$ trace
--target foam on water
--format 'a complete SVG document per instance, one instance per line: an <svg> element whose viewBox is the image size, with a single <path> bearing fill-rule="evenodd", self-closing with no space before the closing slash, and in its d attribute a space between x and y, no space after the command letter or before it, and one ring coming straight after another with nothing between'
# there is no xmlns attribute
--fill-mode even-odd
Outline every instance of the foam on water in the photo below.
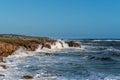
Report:
<svg viewBox="0 0 120 80"><path fill-rule="evenodd" d="M14 54L10 56L7 58L5 58L6 63L1 63L3 66L3 64L9 67L7 68L9 69L0 69L0 74L4 74L6 76L4 77L0 77L0 80L24 80L20 78L23 78L21 77L27 74L30 75L31 75L35 78L32 80L116 80L120 79L120 77L118 76L106 76L102 74L92 73L90 73L88 77L84 78L86 77L76 76L77 77L70 75L72 76L66 77L68 76L64 77L66 76L58 76L52 73L52 74L49 73L44 70L44 67L48 66L52 66L54 67L56 63L66 63L70 62L66 58L62 57L64 58L56 58L58 57L54 58L56 57L53 58L49 56L50 57L46 56L40 57L41 56L32 55L31 57L27 57L26 55L27 53L26 52L22 53L22 56L19 54ZM34 69L34 67L38 67L38 72L35 72L35 74L33 70L33 73L28 71L30 70L29 69L37 70L37 68ZM41 71L41 68L39 71L39 67L43 67ZM32 54L36 54L34 51ZM15 56L17 55L17 57ZM18 57L19 56L21 57Z"/></svg>
<svg viewBox="0 0 120 80"><path fill-rule="evenodd" d="M34 51L37 52L42 52L51 53L58 52L63 53L61 52L65 52L69 51L67 52L74 50L72 51L83 50L84 48L84 46L80 47L82 48L73 47L69 47L67 43L64 42L66 41L60 40L56 40L58 41L53 44L50 44L51 48L52 49L45 48L47 47L42 48L42 45L38 45L40 46Z"/></svg>
<svg viewBox="0 0 120 80"><path fill-rule="evenodd" d="M109 42L113 41L120 42L120 40L93 40L91 41L99 42L104 41Z"/></svg>
<svg viewBox="0 0 120 80"><path fill-rule="evenodd" d="M4 63L0 63L0 65L5 65L9 68L5 69L4 70L1 66L0 68L0 74L4 74L6 76L0 77L0 80L26 80L21 78L25 75L32 75L33 77L33 79L31 80L119 80L120 78L120 74L116 75L102 73L93 71L86 67L90 67L88 66L87 62L92 62L90 61L86 61L85 63L85 60L80 60L82 59L78 56L82 56L83 57L87 55L88 54L83 54L85 51L85 53L88 52L92 53L92 52L96 53L101 51L93 50L88 50L88 47L84 45L83 46L81 49L77 48L72 48L68 47L68 46L64 41L58 40L59 41L54 44L51 44L52 48L53 49L49 49L45 48L41 49L42 46L41 45L34 51L26 51L25 49L21 48L17 50L11 55L5 58L4 59ZM105 50L102 51L106 53L106 51L118 51L119 53L119 48L118 50L111 48L113 49L109 49L109 48ZM53 53L53 55L42 55L40 54L45 54L47 53ZM57 54L61 54L60 56ZM85 66L84 65L87 65L85 68ZM76 54L78 55L73 55ZM57 55L54 55L55 54ZM73 56L70 56L71 55Z"/></svg>
<svg viewBox="0 0 120 80"><path fill-rule="evenodd" d="M58 49L69 48L68 44L61 40L56 40L58 41L52 44L49 45L51 45L51 49ZM36 51L39 49L41 49L42 45L40 45ZM42 49L47 49L45 47Z"/></svg>
<svg viewBox="0 0 120 80"><path fill-rule="evenodd" d="M56 43L51 45L52 47L50 48L55 49L60 49L65 48L69 48L68 44L61 40L58 40Z"/></svg>

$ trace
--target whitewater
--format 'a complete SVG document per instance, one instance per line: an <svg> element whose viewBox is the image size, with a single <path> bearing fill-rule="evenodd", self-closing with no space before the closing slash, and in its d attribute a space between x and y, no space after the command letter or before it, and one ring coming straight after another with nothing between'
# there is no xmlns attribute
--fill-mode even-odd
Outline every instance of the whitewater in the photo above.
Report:
<svg viewBox="0 0 120 80"><path fill-rule="evenodd" d="M0 76L0 80L26 80L28 79L23 79L23 76L28 75L30 75L34 78L29 80L120 80L120 40L115 40L109 39L111 40L86 39L87 40L79 39L76 40L73 40L81 44L81 48L70 47L62 40L58 40L55 45L51 45L51 49L45 48L41 49L42 45L38 45L40 46L34 51L28 51L23 48L21 48L17 50L11 55L5 58L4 57L4 62L1 62L0 65L4 65L8 68L4 69L3 67L0 67L0 74L6 75L4 76ZM62 46L61 44L60 42L62 42Z"/></svg>

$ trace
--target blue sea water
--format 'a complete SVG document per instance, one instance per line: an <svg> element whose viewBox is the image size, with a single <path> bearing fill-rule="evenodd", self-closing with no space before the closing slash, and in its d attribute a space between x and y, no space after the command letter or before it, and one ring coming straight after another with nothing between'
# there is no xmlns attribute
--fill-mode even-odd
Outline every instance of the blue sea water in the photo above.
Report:
<svg viewBox="0 0 120 80"><path fill-rule="evenodd" d="M32 75L33 77L33 79L31 80L120 80L120 40L109 40L103 39L105 40L85 39L82 39L78 40L73 40L79 42L82 46L82 48L81 49L75 48L71 48L55 49L47 50L47 49L39 51L29 52L22 49L20 49L17 51L12 55L4 59L5 61L5 63L0 63L5 65L8 66L8 69L0 69L0 74L4 74L5 75L4 77L0 77L0 80L25 80L21 78L23 77L21 76L28 75Z"/></svg>

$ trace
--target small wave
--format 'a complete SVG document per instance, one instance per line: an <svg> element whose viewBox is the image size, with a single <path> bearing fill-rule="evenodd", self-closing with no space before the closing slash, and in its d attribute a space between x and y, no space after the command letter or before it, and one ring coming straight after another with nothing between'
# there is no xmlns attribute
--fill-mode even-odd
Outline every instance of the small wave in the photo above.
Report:
<svg viewBox="0 0 120 80"><path fill-rule="evenodd" d="M99 60L103 61L110 60L114 60L110 57L100 57L89 55L84 57L81 59L90 60Z"/></svg>
<svg viewBox="0 0 120 80"><path fill-rule="evenodd" d="M100 42L104 41L109 42L115 41L116 42L120 42L120 40L110 40L112 39L108 40L107 39L105 40L91 40L95 42Z"/></svg>
<svg viewBox="0 0 120 80"><path fill-rule="evenodd" d="M91 70L89 77L82 79L83 80L120 80L120 76L118 75L110 75L96 72L92 72Z"/></svg>
<svg viewBox="0 0 120 80"><path fill-rule="evenodd" d="M106 48L105 52L109 52L109 56L110 54L116 56L120 56L120 50L112 47L107 49Z"/></svg>
<svg viewBox="0 0 120 80"><path fill-rule="evenodd" d="M120 52L120 50L112 47L107 49L109 51Z"/></svg>
<svg viewBox="0 0 120 80"><path fill-rule="evenodd" d="M34 52L30 51L27 51L23 48L19 48L19 49L12 53L13 54L7 57L9 58L10 57L19 58L29 56L33 56L35 54L31 54Z"/></svg>

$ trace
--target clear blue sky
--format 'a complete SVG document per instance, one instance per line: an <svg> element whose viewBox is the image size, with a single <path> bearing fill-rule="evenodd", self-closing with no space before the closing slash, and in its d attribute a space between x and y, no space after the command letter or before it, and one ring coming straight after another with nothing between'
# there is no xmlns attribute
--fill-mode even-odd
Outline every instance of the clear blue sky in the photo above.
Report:
<svg viewBox="0 0 120 80"><path fill-rule="evenodd" d="M3 34L11 34L9 33L16 34L20 34L29 35L42 36L66 38L120 38L120 0L0 0L0 33Z"/></svg>

